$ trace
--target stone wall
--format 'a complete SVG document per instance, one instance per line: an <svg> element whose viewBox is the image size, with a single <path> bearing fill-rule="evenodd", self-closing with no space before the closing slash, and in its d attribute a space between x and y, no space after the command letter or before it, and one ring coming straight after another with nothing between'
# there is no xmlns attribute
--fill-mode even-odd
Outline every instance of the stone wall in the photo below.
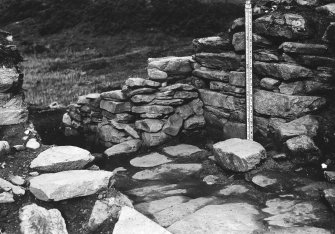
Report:
<svg viewBox="0 0 335 234"><path fill-rule="evenodd" d="M23 75L18 67L20 62L24 61L23 60L18 51L15 45L13 45L13 38L11 34L7 32L0 30L0 130L7 128L10 126L21 124L26 122L28 117L27 105L24 101L24 96L22 88L23 80Z"/></svg>
<svg viewBox="0 0 335 234"><path fill-rule="evenodd" d="M191 57L168 57L148 60L148 79L129 78L122 89L101 94L92 94L79 98L78 104L70 106L70 111L64 117L66 135L76 135L80 131L96 133L98 137L92 137L107 147L133 139L141 139L144 145L155 146L182 132L186 132L204 127L206 122L206 129L215 129L225 138L245 138L246 133L245 118L245 46L244 19L240 18L234 21L229 30L229 37L217 36L193 40L195 54ZM333 83L335 63L334 49L335 35L335 17L334 4L329 1L269 1L271 5L255 5L254 10L254 33L253 38L254 56L254 98L255 132L256 140L273 140L281 145L289 139L304 135L311 139L316 136L319 124L317 114L327 106L327 102L334 89Z"/></svg>

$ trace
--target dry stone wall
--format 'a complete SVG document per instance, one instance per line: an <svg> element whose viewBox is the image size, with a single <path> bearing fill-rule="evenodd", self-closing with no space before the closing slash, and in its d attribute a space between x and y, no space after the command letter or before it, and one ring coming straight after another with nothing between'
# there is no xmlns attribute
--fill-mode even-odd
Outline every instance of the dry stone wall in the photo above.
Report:
<svg viewBox="0 0 335 234"><path fill-rule="evenodd" d="M245 138L246 127L245 98L245 43L244 18L239 18L233 22L229 30L229 37L217 36L193 40L195 54L190 57L171 57L148 59L148 79L129 78L121 90L112 91L100 94L92 94L79 98L78 104L70 106L69 112L64 116L66 135L78 134L79 129L96 133L100 142L106 147L136 139L146 146L154 146L160 144L182 132L188 132L205 127L216 129L225 138ZM319 125L317 114L327 107L327 102L334 91L334 80L335 58L334 54L335 32L335 1L308 1L292 0L282 1L274 0L262 5L254 5L253 38L254 56L254 106L256 139L271 140L285 145L287 140L303 135L308 137L307 141L316 136ZM126 145L121 147L133 150L139 144Z"/></svg>
<svg viewBox="0 0 335 234"><path fill-rule="evenodd" d="M3 126L15 125L27 122L28 115L27 106L24 100L24 96L22 88L23 80L23 75L18 67L20 62L24 61L23 60L18 51L16 47L13 43L13 38L11 34L5 31L0 30L0 131Z"/></svg>

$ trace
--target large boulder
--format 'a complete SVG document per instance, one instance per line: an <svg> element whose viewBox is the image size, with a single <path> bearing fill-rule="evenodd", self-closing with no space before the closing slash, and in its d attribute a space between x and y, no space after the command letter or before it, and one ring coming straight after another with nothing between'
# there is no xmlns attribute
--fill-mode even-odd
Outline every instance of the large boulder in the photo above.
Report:
<svg viewBox="0 0 335 234"><path fill-rule="evenodd" d="M254 21L255 32L258 34L268 36L285 39L293 39L293 40L311 37L313 33L309 26L307 19L302 16L298 14L288 13L273 12L273 13L268 14L259 18Z"/></svg>
<svg viewBox="0 0 335 234"><path fill-rule="evenodd" d="M48 210L35 204L31 204L25 206L21 209L19 217L21 221L20 225L20 229L22 234L42 234L40 233L49 234L67 234L66 224L59 210L55 209Z"/></svg>
<svg viewBox="0 0 335 234"><path fill-rule="evenodd" d="M34 177L30 181L30 185L29 190L34 196L40 200L46 201L50 200L57 201L64 200L76 197L79 197L91 195L97 192L102 189L107 188L110 182L111 177L113 176L113 172L103 171L81 170L74 170L70 171L67 171L55 173L44 174Z"/></svg>
<svg viewBox="0 0 335 234"><path fill-rule="evenodd" d="M240 139L236 138L232 138L225 141L219 142L213 145L213 149L215 156L216 160L219 164L221 166L226 169L238 172L245 172L250 170L260 163L261 159L266 158L266 151L263 146L256 142L249 140Z"/></svg>
<svg viewBox="0 0 335 234"><path fill-rule="evenodd" d="M282 118L294 119L317 110L323 107L326 103L326 99L322 97L312 96L294 96L276 93L262 90L257 90L254 95L254 106L256 113L263 115Z"/></svg>
<svg viewBox="0 0 335 234"><path fill-rule="evenodd" d="M44 151L37 156L30 164L30 168L37 170L49 172L58 172L62 171L71 170L81 169L95 158L90 154L90 152L84 149L78 147L72 146L58 146L56 147L52 147Z"/></svg>

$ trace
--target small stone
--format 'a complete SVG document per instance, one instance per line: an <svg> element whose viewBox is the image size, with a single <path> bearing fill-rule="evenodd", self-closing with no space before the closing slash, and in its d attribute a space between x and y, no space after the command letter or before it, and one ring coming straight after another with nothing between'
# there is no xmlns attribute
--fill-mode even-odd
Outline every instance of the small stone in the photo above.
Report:
<svg viewBox="0 0 335 234"><path fill-rule="evenodd" d="M219 177L212 175L207 175L209 176L204 177L203 181L208 185L212 185L216 184L219 178Z"/></svg>
<svg viewBox="0 0 335 234"><path fill-rule="evenodd" d="M23 145L14 145L13 148L18 152L23 151L27 148Z"/></svg>
<svg viewBox="0 0 335 234"><path fill-rule="evenodd" d="M265 89L268 90L273 91L271 90L277 89L281 82L278 80L271 78L263 78L260 83L260 86Z"/></svg>
<svg viewBox="0 0 335 234"><path fill-rule="evenodd" d="M196 53L205 52L209 52L218 53L226 51L231 49L231 44L229 40L230 39L224 39L218 36L212 36L214 37L210 37L194 39L192 43L193 43L193 47Z"/></svg>
<svg viewBox="0 0 335 234"><path fill-rule="evenodd" d="M0 141L0 157L3 156L7 155L10 151L10 146L8 142L6 141Z"/></svg>
<svg viewBox="0 0 335 234"><path fill-rule="evenodd" d="M164 122L162 120L154 119L146 119L142 120L139 120L135 122L135 125L136 129L151 133L154 133L159 131L163 128Z"/></svg>
<svg viewBox="0 0 335 234"><path fill-rule="evenodd" d="M268 178L267 176L261 175L257 175L253 177L252 180L253 183L263 188L267 187L276 183L277 183L277 180L275 179Z"/></svg>
<svg viewBox="0 0 335 234"><path fill-rule="evenodd" d="M171 157L179 158L190 157L203 157L208 155L208 152L199 148L199 147L191 145L185 144L180 144L178 145L165 147L162 151Z"/></svg>
<svg viewBox="0 0 335 234"><path fill-rule="evenodd" d="M181 129L183 125L183 118L178 114L172 114L168 119L165 125L164 126L162 131L167 134L173 136L177 136Z"/></svg>
<svg viewBox="0 0 335 234"><path fill-rule="evenodd" d="M156 146L160 145L164 143L170 139L171 139L171 136L168 135L162 131L155 133L151 133L143 132L142 134L143 144L146 146L153 147L151 146Z"/></svg>
<svg viewBox="0 0 335 234"><path fill-rule="evenodd" d="M157 153L153 153L140 157L135 158L130 161L130 164L135 167L140 167L144 168L149 167L153 167L171 162L173 161L169 159L165 156L161 154Z"/></svg>
<svg viewBox="0 0 335 234"><path fill-rule="evenodd" d="M140 78L128 78L125 83L128 87L136 88L139 87L149 87L156 88L161 86L162 85L158 82L153 81L151 80Z"/></svg>
<svg viewBox="0 0 335 234"><path fill-rule="evenodd" d="M114 91L105 92L101 93L101 98L107 100L108 100L125 101L127 98L122 91L123 90L112 90Z"/></svg>
<svg viewBox="0 0 335 234"><path fill-rule="evenodd" d="M165 72L169 75L182 75L191 73L192 69L191 64L191 57L164 57L162 58L149 58L148 61L148 69L157 69L161 71Z"/></svg>
<svg viewBox="0 0 335 234"><path fill-rule="evenodd" d="M66 227L65 221L62 216L59 210L55 209L46 210L46 209L35 204L25 206L21 209L19 217L21 221L20 225L20 229L22 234L30 234L51 233L64 234L68 234Z"/></svg>
<svg viewBox="0 0 335 234"><path fill-rule="evenodd" d="M25 194L25 190L19 186L14 185L11 183L1 178L0 179L0 189L1 189L7 192L11 191L12 193L16 195L21 196Z"/></svg>
<svg viewBox="0 0 335 234"><path fill-rule="evenodd" d="M123 142L119 144L113 146L106 150L104 153L107 157L115 156L124 154L128 154L136 152L139 150L142 144L142 142L143 141L135 139L137 140L131 140Z"/></svg>
<svg viewBox="0 0 335 234"><path fill-rule="evenodd" d="M239 52L244 51L245 51L245 44L246 46L245 39L245 32L238 32L233 35L232 43L234 47L235 51ZM261 48L269 46L272 44L271 41L270 41L263 37L254 33L253 34L253 46L256 48Z"/></svg>
<svg viewBox="0 0 335 234"><path fill-rule="evenodd" d="M9 181L14 184L20 186L24 185L25 184L25 180L20 176L16 175L17 176L11 175L9 177Z"/></svg>
<svg viewBox="0 0 335 234"><path fill-rule="evenodd" d="M194 116L193 116L184 121L184 129L187 130L191 130L204 127L206 123L203 115L196 115Z"/></svg>
<svg viewBox="0 0 335 234"><path fill-rule="evenodd" d="M1 193L0 194L0 204L8 203L12 203L15 202L14 198L12 193L8 192L3 192Z"/></svg>
<svg viewBox="0 0 335 234"><path fill-rule="evenodd" d="M260 163L261 159L266 158L266 152L263 146L256 142L248 140L234 138L221 142L219 142L213 145L213 148L216 160L223 168L238 172L245 172L255 168L256 165Z"/></svg>
<svg viewBox="0 0 335 234"><path fill-rule="evenodd" d="M131 103L127 102L119 102L107 100L102 100L100 103L100 108L109 112L117 114L120 113L126 112L130 112L132 108L132 107Z"/></svg>
<svg viewBox="0 0 335 234"><path fill-rule="evenodd" d="M229 73L229 83L232 85L240 87L245 87L246 73L244 72L239 72L233 71Z"/></svg>
<svg viewBox="0 0 335 234"><path fill-rule="evenodd" d="M327 14L332 17L334 17L335 15L335 3L329 3L329 4L322 6L316 8L316 11L321 12L323 12Z"/></svg>
<svg viewBox="0 0 335 234"><path fill-rule="evenodd" d="M230 185L226 187L225 188L220 190L218 194L227 196L241 194L248 192L249 190L248 188L242 185Z"/></svg>
<svg viewBox="0 0 335 234"><path fill-rule="evenodd" d="M29 175L34 176L38 176L40 174L37 172L30 172Z"/></svg>
<svg viewBox="0 0 335 234"><path fill-rule="evenodd" d="M327 181L332 182L330 183L335 183L335 171L324 171L324 175Z"/></svg>
<svg viewBox="0 0 335 234"><path fill-rule="evenodd" d="M72 120L69 114L67 113L65 113L62 118L62 123L68 126L71 126L72 124Z"/></svg>
<svg viewBox="0 0 335 234"><path fill-rule="evenodd" d="M117 167L119 168L115 168L112 172L113 174L117 174L119 172L124 172L128 170L123 167Z"/></svg>
<svg viewBox="0 0 335 234"><path fill-rule="evenodd" d="M152 80L164 81L165 80L168 78L168 74L167 73L156 68L150 68L152 69L147 69L148 75L148 77Z"/></svg>
<svg viewBox="0 0 335 234"><path fill-rule="evenodd" d="M133 106L132 111L134 113L143 114L141 113L152 114L169 114L173 112L174 110L174 108L170 106L152 105L147 105L145 106Z"/></svg>

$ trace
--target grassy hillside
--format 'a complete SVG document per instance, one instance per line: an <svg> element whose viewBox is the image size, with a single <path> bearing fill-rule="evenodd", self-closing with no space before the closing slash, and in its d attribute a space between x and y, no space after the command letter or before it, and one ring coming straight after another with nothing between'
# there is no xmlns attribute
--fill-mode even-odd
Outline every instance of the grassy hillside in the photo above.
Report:
<svg viewBox="0 0 335 234"><path fill-rule="evenodd" d="M145 70L147 58L171 55L188 55L192 53L191 40L196 37L208 36L213 35L226 31L231 21L243 14L243 9L235 4L227 3L203 3L197 0L0 0L0 27L12 32L26 60L23 65L25 73L25 85L27 100L32 103L39 104L48 104L54 100L66 105L73 101L79 95L91 92L99 92L109 87L117 85L130 76L146 76Z"/></svg>

